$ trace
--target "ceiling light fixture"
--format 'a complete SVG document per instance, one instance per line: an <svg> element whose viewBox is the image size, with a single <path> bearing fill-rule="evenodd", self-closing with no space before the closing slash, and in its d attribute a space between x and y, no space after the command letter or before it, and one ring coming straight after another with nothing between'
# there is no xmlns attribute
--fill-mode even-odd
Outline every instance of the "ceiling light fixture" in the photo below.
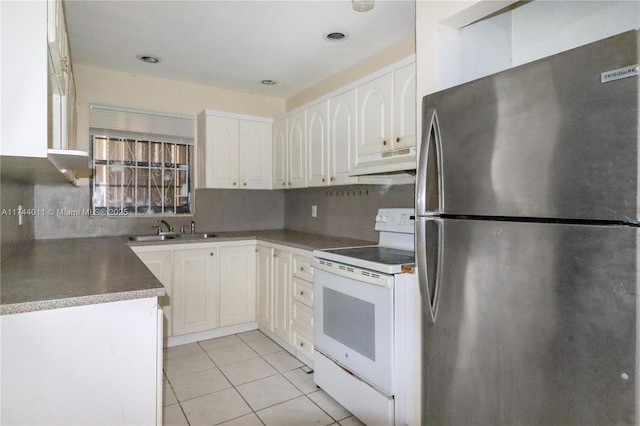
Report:
<svg viewBox="0 0 640 426"><path fill-rule="evenodd" d="M266 85L274 85L278 83L274 80L266 79L261 81L261 84Z"/></svg>
<svg viewBox="0 0 640 426"><path fill-rule="evenodd" d="M325 36L322 37L328 41L336 42L334 41L341 41L346 40L347 37L348 39L348 34L344 32L331 32L324 35Z"/></svg>
<svg viewBox="0 0 640 426"><path fill-rule="evenodd" d="M374 6L374 0L352 0L352 6L355 11L361 12L365 12L371 10Z"/></svg>
<svg viewBox="0 0 640 426"><path fill-rule="evenodd" d="M147 63L156 64L160 62L160 59L157 57L149 55L143 54L141 54L136 56L139 60Z"/></svg>

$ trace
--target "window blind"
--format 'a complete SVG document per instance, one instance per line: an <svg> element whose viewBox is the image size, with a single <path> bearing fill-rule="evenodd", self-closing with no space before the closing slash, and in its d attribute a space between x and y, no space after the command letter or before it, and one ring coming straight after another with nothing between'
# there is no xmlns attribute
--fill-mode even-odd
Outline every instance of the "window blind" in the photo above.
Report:
<svg viewBox="0 0 640 426"><path fill-rule="evenodd" d="M193 144L194 134L194 116L171 114L92 104L89 113L89 123L92 133L99 132L110 135L128 136L133 135L143 135L160 137L164 140L189 144Z"/></svg>

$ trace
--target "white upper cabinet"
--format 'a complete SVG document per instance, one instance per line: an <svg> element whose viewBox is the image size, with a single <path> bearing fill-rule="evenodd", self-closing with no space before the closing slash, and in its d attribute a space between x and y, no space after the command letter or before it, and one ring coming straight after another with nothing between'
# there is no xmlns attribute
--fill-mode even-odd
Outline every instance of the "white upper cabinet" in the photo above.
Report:
<svg viewBox="0 0 640 426"><path fill-rule="evenodd" d="M212 112L205 111L198 116L198 150L200 158L204 154L204 162L199 162L200 171L199 176L205 180L199 183L199 187L214 188L270 189L272 180L271 171L271 141L270 120L257 118L253 120L214 115Z"/></svg>
<svg viewBox="0 0 640 426"><path fill-rule="evenodd" d="M358 87L358 122L357 149L358 157L392 150L392 94L393 78L392 74L387 74Z"/></svg>
<svg viewBox="0 0 640 426"><path fill-rule="evenodd" d="M357 183L357 178L349 176L349 171L355 166L356 156L356 88L328 100L329 102L329 185L344 185Z"/></svg>
<svg viewBox="0 0 640 426"><path fill-rule="evenodd" d="M306 187L306 159L307 155L306 150L306 111L301 111L288 118L288 157L289 161L288 178L288 188L302 188Z"/></svg>
<svg viewBox="0 0 640 426"><path fill-rule="evenodd" d="M70 60L69 47L62 4L61 0L25 2L0 2L2 53L2 104L8 107L3 110L0 126L2 132L0 154L6 156L48 158L48 149L65 150L75 147L75 87ZM67 152L70 156L75 154L87 161L83 168L88 168L87 153Z"/></svg>
<svg viewBox="0 0 640 426"><path fill-rule="evenodd" d="M393 72L394 83L393 88L393 149L399 149L416 146L416 79L415 64L410 64Z"/></svg>
<svg viewBox="0 0 640 426"><path fill-rule="evenodd" d="M287 131L288 127L286 117L280 120L275 122L272 127L272 137L273 145L272 149L273 155L273 189L283 189L287 187L288 183L288 164Z"/></svg>
<svg viewBox="0 0 640 426"><path fill-rule="evenodd" d="M271 186L271 163L271 128L270 123L241 120L239 123L239 176L238 184L243 188L254 189L269 189Z"/></svg>
<svg viewBox="0 0 640 426"><path fill-rule="evenodd" d="M328 116L328 100L306 110L307 116L307 186L311 187L318 186L325 186L329 184L329 169L328 165L329 159L329 139Z"/></svg>
<svg viewBox="0 0 640 426"><path fill-rule="evenodd" d="M238 152L239 148L238 133L238 122L236 119L208 116L206 117L205 180L207 188L230 188L237 187L238 183Z"/></svg>

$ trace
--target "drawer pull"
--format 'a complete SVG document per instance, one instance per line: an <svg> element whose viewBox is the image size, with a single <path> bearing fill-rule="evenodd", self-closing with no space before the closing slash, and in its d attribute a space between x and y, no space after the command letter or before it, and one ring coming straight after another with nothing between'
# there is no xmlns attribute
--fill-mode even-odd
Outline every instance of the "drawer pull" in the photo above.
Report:
<svg viewBox="0 0 640 426"><path fill-rule="evenodd" d="M302 272L304 272L305 268L303 267L301 267L300 270Z"/></svg>
<svg viewBox="0 0 640 426"><path fill-rule="evenodd" d="M304 291L300 291L300 295L303 296L304 296L305 292L304 294Z"/></svg>
<svg viewBox="0 0 640 426"><path fill-rule="evenodd" d="M305 346L304 342L300 342L300 346L303 347Z"/></svg>

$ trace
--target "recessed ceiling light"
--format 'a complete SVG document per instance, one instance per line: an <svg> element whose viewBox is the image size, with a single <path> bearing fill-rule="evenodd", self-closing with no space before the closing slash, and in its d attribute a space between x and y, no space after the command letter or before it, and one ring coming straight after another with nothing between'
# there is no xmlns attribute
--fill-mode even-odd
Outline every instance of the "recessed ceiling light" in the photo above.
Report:
<svg viewBox="0 0 640 426"><path fill-rule="evenodd" d="M135 56L139 59L139 60L148 63L155 64L160 62L160 59L157 57L149 55L143 54Z"/></svg>
<svg viewBox="0 0 640 426"><path fill-rule="evenodd" d="M323 38L329 41L335 42L336 41L342 41L347 39L348 38L348 34L344 32L329 32L323 36Z"/></svg>
<svg viewBox="0 0 640 426"><path fill-rule="evenodd" d="M266 79L261 81L261 84L266 85L273 85L277 84L277 81L268 79Z"/></svg>

